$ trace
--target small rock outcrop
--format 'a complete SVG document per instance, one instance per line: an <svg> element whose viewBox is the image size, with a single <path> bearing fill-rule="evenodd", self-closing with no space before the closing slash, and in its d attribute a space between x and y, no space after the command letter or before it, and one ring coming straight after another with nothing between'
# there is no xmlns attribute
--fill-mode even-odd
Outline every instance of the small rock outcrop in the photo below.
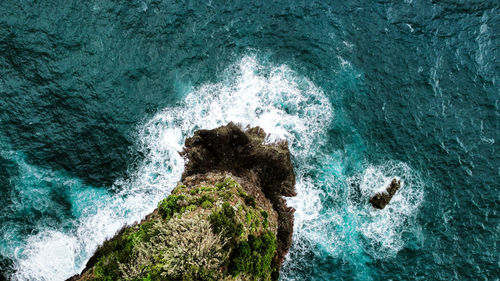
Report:
<svg viewBox="0 0 500 281"><path fill-rule="evenodd" d="M295 177L286 142L265 144L266 133L258 127L243 130L234 124L230 124L211 130L200 130L186 140L185 147L181 154L187 161L181 180L169 196L160 202L156 210L139 223L123 228L112 238L102 244L88 262L84 271L67 280L278 280L279 269L291 244L293 225L293 209L287 206L283 196L295 196Z"/></svg>
<svg viewBox="0 0 500 281"><path fill-rule="evenodd" d="M386 189L386 191L377 193L369 200L369 204L370 202L374 208L379 209L384 209L386 206L390 201L395 194L397 190L401 187L401 182L395 178L394 178Z"/></svg>

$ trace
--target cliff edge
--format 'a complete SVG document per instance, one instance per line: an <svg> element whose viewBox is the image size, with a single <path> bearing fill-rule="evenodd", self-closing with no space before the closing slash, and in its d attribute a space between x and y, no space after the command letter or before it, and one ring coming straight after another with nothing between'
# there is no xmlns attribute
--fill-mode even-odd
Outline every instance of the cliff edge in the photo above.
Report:
<svg viewBox="0 0 500 281"><path fill-rule="evenodd" d="M90 259L82 273L67 280L278 280L279 269L291 244L293 225L293 209L287 206L283 196L295 196L295 178L286 141L266 145L264 131L257 127L243 130L231 122L227 125L211 130L198 130L193 137L187 139L181 155L186 158L186 166L181 180L169 196L160 202L155 210L139 223L123 228L112 238L101 245Z"/></svg>

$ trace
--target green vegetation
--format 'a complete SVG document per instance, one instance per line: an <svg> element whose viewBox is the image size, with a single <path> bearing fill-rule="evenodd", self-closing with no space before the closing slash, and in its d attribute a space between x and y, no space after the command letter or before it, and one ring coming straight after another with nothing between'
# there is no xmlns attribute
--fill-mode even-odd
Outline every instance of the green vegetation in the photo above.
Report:
<svg viewBox="0 0 500 281"><path fill-rule="evenodd" d="M158 205L158 210L163 219L169 220L175 213L179 212L182 208L178 203L179 200L183 200L187 197L183 195L170 195L170 196L162 200Z"/></svg>
<svg viewBox="0 0 500 281"><path fill-rule="evenodd" d="M202 208L207 209L211 208L213 205L213 203L211 201L207 200L205 200L201 205Z"/></svg>
<svg viewBox="0 0 500 281"><path fill-rule="evenodd" d="M229 191L221 191L220 190L219 195L224 201L228 201L232 199L233 197L233 193Z"/></svg>
<svg viewBox="0 0 500 281"><path fill-rule="evenodd" d="M194 219L182 218L172 218L170 222L158 221L151 226L155 231L155 235L149 235L148 239L141 240L128 250L125 258L123 250L114 251L99 260L94 268L95 280L214 280L218 280L222 274L219 269L226 260L228 255L224 249L225 241L221 235L215 235L207 221L199 218ZM116 253L122 254L119 258ZM135 235L131 233L128 237Z"/></svg>
<svg viewBox="0 0 500 281"><path fill-rule="evenodd" d="M272 261L276 254L276 237L269 229L268 213L260 208L255 210L256 200L247 194L234 179L227 177L222 181L208 186L202 185L191 187L180 185L173 190L172 194L158 204L158 212L138 225L126 228L112 239L104 243L97 251L98 258L93 268L93 280L105 281L124 280L142 281L161 280L235 280L225 278L243 275L245 280L269 280L274 270Z"/></svg>
<svg viewBox="0 0 500 281"><path fill-rule="evenodd" d="M205 209L209 209L213 206L214 198L208 195L192 196L182 194L180 195L171 195L163 200L158 204L158 211L164 220L168 220L176 214L180 215L186 211L191 211L195 210L198 205ZM203 189L199 189L193 194L198 195L204 192L210 192L215 189L205 188ZM192 192L189 193L192 194Z"/></svg>
<svg viewBox="0 0 500 281"><path fill-rule="evenodd" d="M262 210L261 211L261 216L264 218L263 223L264 228L267 229L269 224L268 219L268 213L266 211Z"/></svg>
<svg viewBox="0 0 500 281"><path fill-rule="evenodd" d="M207 202L212 203L216 200L212 197L207 195L202 195L202 196L194 200L192 200L190 201L196 204L200 205L204 204L202 203L209 201Z"/></svg>
<svg viewBox="0 0 500 281"><path fill-rule="evenodd" d="M97 263L94 268L95 280L106 281L119 280L122 275L120 269L119 265L130 262L132 257L132 253L135 246L144 242L149 242L153 236L157 234L157 229L153 229L154 222L149 221L142 224L127 229L120 235L115 236L112 240L107 241L98 251L104 254Z"/></svg>
<svg viewBox="0 0 500 281"><path fill-rule="evenodd" d="M276 239L273 233L269 231L262 233L262 235L258 237L249 234L248 240L240 242L237 246L231 258L230 271L235 276L241 273L247 273L256 277L260 277L266 280L270 280L273 270L271 265L276 251Z"/></svg>
<svg viewBox="0 0 500 281"><path fill-rule="evenodd" d="M187 208L186 206L186 211L192 211L196 210L196 209L198 206L194 204L189 205Z"/></svg>
<svg viewBox="0 0 500 281"><path fill-rule="evenodd" d="M240 185L232 178L231 177L227 177L224 181L216 184L215 187L219 190L226 188L229 189L233 188L237 188L241 189Z"/></svg>
<svg viewBox="0 0 500 281"><path fill-rule="evenodd" d="M255 198L250 195L249 195L245 192L243 190L240 185L237 187L238 195L244 199L245 204L246 204L251 207L255 207L256 204L255 199Z"/></svg>
<svg viewBox="0 0 500 281"><path fill-rule="evenodd" d="M134 259L125 268L124 275L131 277L131 279L143 276L143 270L136 270L141 268L145 270L153 280L218 280L222 274L219 269L226 260L228 255L224 248L226 241L221 235L214 234L209 224L206 220L199 218L190 219L182 217L172 219L172 223L159 222L159 233L154 237L150 243L144 243L134 249Z"/></svg>
<svg viewBox="0 0 500 281"><path fill-rule="evenodd" d="M230 241L233 243L243 232L243 225L237 221L235 212L228 202L224 202L221 208L211 214L208 218L211 224L214 231L218 233L223 233L225 237L229 237Z"/></svg>

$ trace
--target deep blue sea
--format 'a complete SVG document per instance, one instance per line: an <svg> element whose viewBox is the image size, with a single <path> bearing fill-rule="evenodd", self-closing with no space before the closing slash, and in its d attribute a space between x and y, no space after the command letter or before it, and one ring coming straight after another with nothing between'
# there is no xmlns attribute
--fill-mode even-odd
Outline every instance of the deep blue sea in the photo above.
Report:
<svg viewBox="0 0 500 281"><path fill-rule="evenodd" d="M0 273L7 280L63 280L80 271L97 246L123 226L137 221L153 210L157 202L169 194L182 173L184 163L178 154L186 138L199 128L212 128L234 121L242 125L260 126L270 133L268 141L288 139L297 178L298 196L287 200L296 209L293 245L281 270L281 280L500 280L500 103L500 1L433 1L415 0L393 1L259 1L77 0L1 0L0 5ZM395 176L403 185L386 209L374 210L368 202L370 196L386 187Z"/></svg>

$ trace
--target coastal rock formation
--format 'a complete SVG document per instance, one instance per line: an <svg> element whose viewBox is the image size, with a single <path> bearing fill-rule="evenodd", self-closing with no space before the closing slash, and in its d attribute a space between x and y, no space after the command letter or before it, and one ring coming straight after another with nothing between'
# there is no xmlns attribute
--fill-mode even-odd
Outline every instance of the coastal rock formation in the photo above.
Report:
<svg viewBox="0 0 500 281"><path fill-rule="evenodd" d="M394 178L386 189L386 191L377 193L369 200L373 207L379 209L384 209L386 206L390 201L395 194L397 190L401 187L401 182L395 178Z"/></svg>
<svg viewBox="0 0 500 281"><path fill-rule="evenodd" d="M258 127L242 130L232 122L227 125L211 130L200 130L186 140L185 147L181 154L188 160L181 180L169 196L160 202L156 210L139 223L122 229L112 238L100 246L88 262L84 271L67 280L278 280L279 268L291 244L293 225L293 209L287 206L283 196L295 196L295 178L286 141L266 145L264 131Z"/></svg>

